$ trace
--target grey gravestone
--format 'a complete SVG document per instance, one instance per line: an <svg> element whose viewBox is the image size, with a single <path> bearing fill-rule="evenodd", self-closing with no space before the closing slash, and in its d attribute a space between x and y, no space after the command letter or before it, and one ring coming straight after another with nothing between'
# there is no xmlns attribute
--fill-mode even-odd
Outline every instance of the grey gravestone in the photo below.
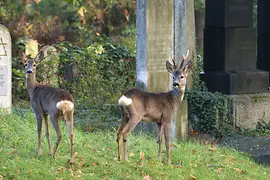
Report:
<svg viewBox="0 0 270 180"><path fill-rule="evenodd" d="M157 92L168 91L170 86L170 76L166 69L165 63L172 57L173 53L173 0L164 1L162 0L153 0L149 1L145 0L137 0L136 25L136 63L137 87L144 90L151 92ZM147 123L140 123L140 129L147 129L150 131L156 131L155 124Z"/></svg>
<svg viewBox="0 0 270 180"><path fill-rule="evenodd" d="M270 1L268 0L259 0L258 3L258 23L257 21L258 31L257 35L258 41L258 45L257 43L258 49L258 62L257 60L258 69L264 70L270 72L269 50L270 34L270 25L269 21L270 13L269 7L270 9Z"/></svg>
<svg viewBox="0 0 270 180"><path fill-rule="evenodd" d="M249 14L253 12L252 0L224 0L218 1L210 0L206 0L206 27L204 33L204 71L201 75L201 79L203 80L210 91L216 91L227 94L233 94L256 93L265 92L268 90L269 72L258 70L256 67L256 31L252 26L253 17L247 14ZM230 13L229 13L232 9L236 17L232 17ZM221 23L215 18L223 19L227 20ZM213 6L221 12L213 10Z"/></svg>
<svg viewBox="0 0 270 180"><path fill-rule="evenodd" d="M207 9L206 13L205 26L208 27L251 27L253 23L253 0L206 0L206 4L205 4Z"/></svg>
<svg viewBox="0 0 270 180"><path fill-rule="evenodd" d="M9 32L7 28L4 26L0 24L0 107L1 109L5 109L9 112L11 112L12 96L11 92L12 90L11 81L12 83L12 71L11 64L12 56L11 45L12 45L11 41L11 37Z"/></svg>
<svg viewBox="0 0 270 180"><path fill-rule="evenodd" d="M195 26L194 22L193 9L190 12L185 9L188 6L193 8L193 1L191 0L187 2L183 0L166 0L168 1L160 0L137 0L136 25L136 64L137 86L139 88L151 92L164 92L171 89L171 75L167 72L165 64L167 60L171 60L171 58L174 54L178 65L180 63L183 54L185 54L188 48L190 51L190 57L194 54L195 48ZM187 105L185 101L176 113L176 118L173 122L171 131L172 137L185 137L187 133ZM155 123L140 123L139 129L146 129L149 131L156 131ZM190 20L186 18L190 16ZM189 42L194 41L193 44ZM187 27L187 21L189 25ZM187 32L189 33L187 37Z"/></svg>

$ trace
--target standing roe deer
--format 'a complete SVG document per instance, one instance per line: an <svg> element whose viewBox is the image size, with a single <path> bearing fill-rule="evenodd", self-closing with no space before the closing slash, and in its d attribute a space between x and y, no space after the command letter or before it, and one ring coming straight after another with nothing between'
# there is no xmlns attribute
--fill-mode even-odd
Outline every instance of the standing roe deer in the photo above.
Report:
<svg viewBox="0 0 270 180"><path fill-rule="evenodd" d="M40 84L36 81L36 69L38 64L42 60L50 53L56 52L56 49L52 46L44 46L39 52L34 59L28 59L24 53L21 59L25 65L26 71L26 85L28 93L29 93L31 106L35 114L37 122L38 140L38 149L37 154L39 155L42 153L41 148L41 142L42 120L43 116L45 120L46 131L46 135L50 153L54 159L59 144L62 136L59 126L58 122L61 116L63 117L66 123L68 129L70 141L70 164L73 164L74 160L73 159L73 120L74 106L73 99L72 95L68 92L64 90L52 87L48 85L44 85ZM55 130L57 135L57 139L54 151L52 151L50 140L49 129L49 125L48 123L49 119L49 115L52 124Z"/></svg>
<svg viewBox="0 0 270 180"><path fill-rule="evenodd" d="M173 89L168 92L155 93L145 92L138 89L130 89L125 92L120 98L118 102L121 108L122 122L120 126L117 134L118 152L118 160L121 160L121 146L120 139L123 135L124 153L124 159L126 160L128 156L127 153L127 139L128 135L135 127L140 121L152 122L156 122L158 127L158 142L159 146L158 155L159 160L161 160L162 140L162 127L164 132L167 155L167 160L169 164L171 162L170 157L170 131L171 123L173 116L175 110L182 101L183 100L188 73L192 65L191 61L188 61L184 67L184 63L188 56L189 51L188 50L186 56L183 55L183 59L178 69L175 63L174 59L172 57L173 65L167 61L166 64L167 69L173 76Z"/></svg>

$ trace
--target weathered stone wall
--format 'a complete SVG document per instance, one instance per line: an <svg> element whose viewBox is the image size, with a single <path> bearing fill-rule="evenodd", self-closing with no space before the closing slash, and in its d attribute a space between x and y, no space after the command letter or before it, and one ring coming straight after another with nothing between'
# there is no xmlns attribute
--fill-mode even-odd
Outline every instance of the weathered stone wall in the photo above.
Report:
<svg viewBox="0 0 270 180"><path fill-rule="evenodd" d="M234 119L234 123L236 127L239 127L245 129L255 129L258 122L261 122L270 123L270 94L268 93L261 93L259 94L253 94L235 95L229 96L231 97L233 101Z"/></svg>

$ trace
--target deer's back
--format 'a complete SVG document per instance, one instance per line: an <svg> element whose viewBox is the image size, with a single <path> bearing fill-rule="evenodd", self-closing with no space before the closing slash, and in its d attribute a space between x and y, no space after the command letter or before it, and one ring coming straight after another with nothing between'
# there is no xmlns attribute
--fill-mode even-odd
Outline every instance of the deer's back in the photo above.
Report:
<svg viewBox="0 0 270 180"><path fill-rule="evenodd" d="M171 115L172 109L173 107L170 96L166 93L157 93L145 92L138 89L129 89L123 94L127 97L132 99L132 103L130 109L130 111L135 111L138 113L143 114L143 119L146 121L157 121L161 120L163 116L166 116Z"/></svg>
<svg viewBox="0 0 270 180"><path fill-rule="evenodd" d="M63 100L67 100L73 102L73 98L71 94L68 92L62 89L56 88L46 85L39 85L35 87L32 93L30 96L32 106L38 106L40 105L44 112L48 112L51 108L54 109L55 109L57 102L59 102Z"/></svg>

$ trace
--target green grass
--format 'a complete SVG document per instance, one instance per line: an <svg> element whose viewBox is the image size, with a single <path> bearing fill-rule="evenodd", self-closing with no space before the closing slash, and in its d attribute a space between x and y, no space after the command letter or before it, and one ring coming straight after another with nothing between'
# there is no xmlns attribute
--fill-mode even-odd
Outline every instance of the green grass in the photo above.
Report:
<svg viewBox="0 0 270 180"><path fill-rule="evenodd" d="M69 166L69 143L67 133L67 129L62 121L61 126L63 137L54 160L49 155L44 131L43 134L43 155L36 157L37 141L36 122L30 109L23 109L15 108L12 115L0 114L0 179L86 179L147 179L148 175L152 179L190 179L191 175L199 179L265 179L269 178L270 172L270 168L259 165L250 160L247 155L234 151L229 148L219 148L210 150L211 145L202 145L190 142L178 142L172 143L171 153L172 157L172 164L167 166L165 149L163 149L163 162L157 161L157 148L156 139L150 136L143 134L131 134L128 139L129 155L129 161L124 161L118 162L116 159L116 151L117 147L115 130L107 131L97 131L85 133L79 129L75 129L75 143L74 147L75 153L75 164L71 169ZM54 146L56 136L51 126L51 139ZM143 152L145 159L140 159L140 152Z"/></svg>

